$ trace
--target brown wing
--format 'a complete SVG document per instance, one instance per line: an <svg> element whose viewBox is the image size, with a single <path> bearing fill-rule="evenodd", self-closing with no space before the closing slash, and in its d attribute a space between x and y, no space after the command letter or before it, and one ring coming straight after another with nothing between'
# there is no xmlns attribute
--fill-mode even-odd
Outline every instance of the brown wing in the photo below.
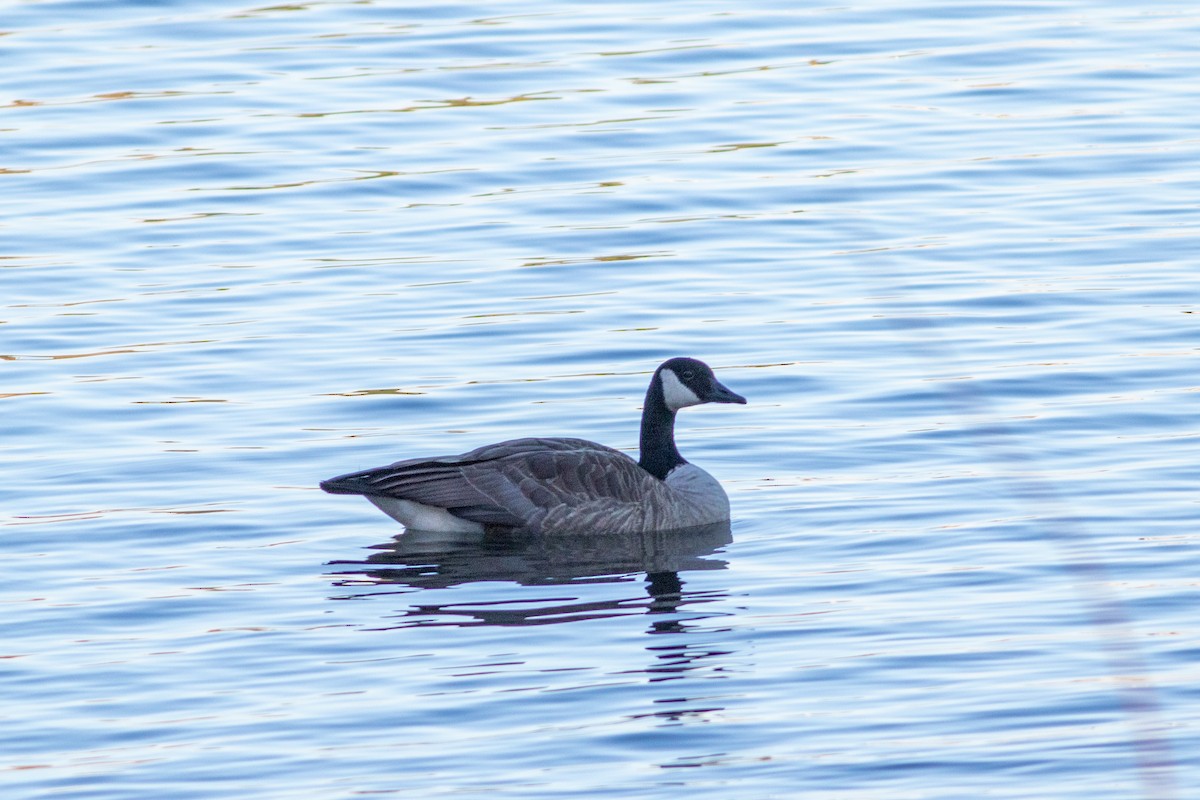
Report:
<svg viewBox="0 0 1200 800"><path fill-rule="evenodd" d="M489 445L458 456L405 460L383 467L340 476L321 483L325 491L402 498L446 509L456 516L489 525L538 530L572 527L637 528L648 496L666 492L665 487L624 453L586 440L555 438L526 438Z"/></svg>

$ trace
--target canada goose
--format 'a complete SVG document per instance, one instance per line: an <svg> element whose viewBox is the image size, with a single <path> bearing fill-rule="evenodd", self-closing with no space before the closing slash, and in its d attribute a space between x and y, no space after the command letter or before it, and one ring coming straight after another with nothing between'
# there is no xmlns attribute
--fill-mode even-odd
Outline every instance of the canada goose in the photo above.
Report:
<svg viewBox="0 0 1200 800"><path fill-rule="evenodd" d="M641 423L639 461L609 447L575 438L524 438L488 445L457 456L411 459L326 480L319 485L328 493L363 495L392 518L413 529L449 532L481 532L487 529L505 529L544 533L628 532L682 528L729 520L729 499L719 483L708 473L684 460L674 442L674 421L678 409L707 402L744 404L747 400L719 383L709 365L692 358L669 359L656 369L646 394Z"/></svg>

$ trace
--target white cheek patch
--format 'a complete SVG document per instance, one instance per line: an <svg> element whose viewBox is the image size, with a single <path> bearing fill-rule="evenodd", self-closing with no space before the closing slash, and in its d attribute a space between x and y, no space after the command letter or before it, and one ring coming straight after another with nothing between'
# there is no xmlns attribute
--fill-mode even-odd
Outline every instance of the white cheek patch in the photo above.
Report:
<svg viewBox="0 0 1200 800"><path fill-rule="evenodd" d="M702 402L691 389L684 385L672 369L663 369L660 374L665 402L670 411L677 411L681 408L701 404Z"/></svg>

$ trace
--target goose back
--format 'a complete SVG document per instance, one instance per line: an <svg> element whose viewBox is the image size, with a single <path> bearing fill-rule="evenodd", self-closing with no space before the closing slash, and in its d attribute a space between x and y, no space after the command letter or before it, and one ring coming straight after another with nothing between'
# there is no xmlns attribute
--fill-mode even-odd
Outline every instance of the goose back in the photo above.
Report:
<svg viewBox="0 0 1200 800"><path fill-rule="evenodd" d="M685 462L662 481L650 474L627 454L583 439L532 437L484 446L461 455L403 460L384 467L352 473L322 482L322 488L333 493L363 494L392 517L414 528L418 510L408 504L417 504L484 528L516 529L542 533L599 530L617 533L704 525L728 519L728 501L718 482L699 468ZM449 527L449 520L437 526Z"/></svg>

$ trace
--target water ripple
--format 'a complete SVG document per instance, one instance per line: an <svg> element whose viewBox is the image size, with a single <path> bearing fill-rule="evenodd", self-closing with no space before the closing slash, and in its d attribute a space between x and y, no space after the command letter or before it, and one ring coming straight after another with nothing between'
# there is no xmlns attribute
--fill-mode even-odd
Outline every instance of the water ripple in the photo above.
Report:
<svg viewBox="0 0 1200 800"><path fill-rule="evenodd" d="M810 8L777 3L433 5L327 2L267 6L175 0L150 6L50 1L8 8L3 41L18 69L0 74L5 251L0 257L0 389L6 482L0 489L7 564L5 781L28 796L89 797L248 795L592 796L1085 797L1185 798L1197 783L1194 689L1196 358L1197 147L1196 16L1177 4L932 3ZM320 494L315 480L354 467L524 435L578 435L633 451L648 372L667 355L705 357L751 404L739 409L690 409L679 417L680 450L728 486L735 520L714 538L563 541L434 541L403 534L366 504Z"/></svg>

